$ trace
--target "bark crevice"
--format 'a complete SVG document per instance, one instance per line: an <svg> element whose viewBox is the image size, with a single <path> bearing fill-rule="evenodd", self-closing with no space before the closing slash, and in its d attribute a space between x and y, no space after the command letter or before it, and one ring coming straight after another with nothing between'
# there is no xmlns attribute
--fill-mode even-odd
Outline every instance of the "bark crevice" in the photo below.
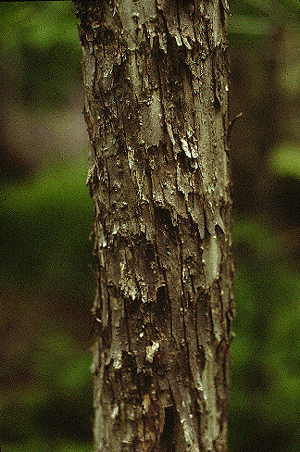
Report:
<svg viewBox="0 0 300 452"><path fill-rule="evenodd" d="M95 420L94 425L95 449L100 452L210 452L226 452L229 351L233 308L232 295L232 269L230 247L230 186L226 137L227 131L228 76L226 31L223 12L218 1L140 0L99 1L77 0L78 14L81 20L80 37L83 49L83 69L86 98L84 112L90 140L90 168L87 179L94 205L95 218L94 231L98 278L98 287L93 309L99 328L93 358Z"/></svg>

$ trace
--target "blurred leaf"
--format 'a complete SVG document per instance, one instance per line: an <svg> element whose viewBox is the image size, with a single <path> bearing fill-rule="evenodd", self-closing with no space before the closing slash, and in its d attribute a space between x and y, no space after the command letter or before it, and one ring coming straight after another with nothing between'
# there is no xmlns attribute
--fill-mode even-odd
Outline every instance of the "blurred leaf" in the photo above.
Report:
<svg viewBox="0 0 300 452"><path fill-rule="evenodd" d="M21 284L32 285L39 281L40 287L48 288L54 285L74 290L74 280L82 280L82 274L87 276L87 285L91 282L91 273L87 265L92 262L89 236L92 225L92 208L87 187L85 185L87 165L81 161L61 168L54 168L30 181L25 183L7 187L2 192L2 221L3 225L2 234L2 257L6 260L6 265L3 269L2 276L9 284L9 278L17 286ZM15 246L18 246L18 252L15 252Z"/></svg>
<svg viewBox="0 0 300 452"><path fill-rule="evenodd" d="M93 452L94 450L93 446L89 444L85 445L83 445L76 443L72 443L74 444L62 444L58 450L58 452Z"/></svg>
<svg viewBox="0 0 300 452"><path fill-rule="evenodd" d="M80 63L82 52L78 36L76 21L75 6L72 1L30 1L26 2L14 2L0 3L0 35L2 70L5 76L4 81L9 90L14 86L11 96L20 99L27 108L41 108L47 106L60 106L68 102L77 85L82 87Z"/></svg>
<svg viewBox="0 0 300 452"><path fill-rule="evenodd" d="M298 0L283 0L279 1L273 0L242 0L238 1L231 1L231 10L232 14L229 18L229 33L233 34L248 35L248 37L263 36L269 36L274 34L281 28L285 26L288 21L291 24L295 25L299 19L299 14L300 8Z"/></svg>
<svg viewBox="0 0 300 452"><path fill-rule="evenodd" d="M64 43L70 45L78 44L78 41L75 12L75 7L72 1L28 1L24 2L8 2L0 4L0 39L6 48L26 46L32 46L38 48L48 48L56 44L60 44Z"/></svg>
<svg viewBox="0 0 300 452"><path fill-rule="evenodd" d="M246 218L242 220L234 222L233 235L233 241L236 247L242 244L247 244L251 248L259 255L268 257L273 256L280 251L278 237L270 231L267 227L263 225L263 221L258 217L252 218Z"/></svg>
<svg viewBox="0 0 300 452"><path fill-rule="evenodd" d="M91 358L90 354L84 353L80 355L78 355L64 365L61 370L58 376L58 383L60 387L66 390L74 392L79 391L82 387L86 386L87 380L90 381L90 372Z"/></svg>
<svg viewBox="0 0 300 452"><path fill-rule="evenodd" d="M94 450L93 446L90 442L86 444L82 444L81 442L72 442L72 443L64 441L48 441L41 437L41 438L32 439L30 442L18 443L17 447L15 443L6 443L2 446L5 447L5 452L16 452L16 450L19 452L93 452Z"/></svg>
<svg viewBox="0 0 300 452"><path fill-rule="evenodd" d="M55 166L51 168L47 167L33 179L23 184L8 186L3 194L4 200L4 208L16 211L22 211L35 216L32 210L39 209L45 206L67 205L69 209L78 211L78 206L82 206L85 209L91 207L88 205L89 195L88 190L85 185L88 164L83 157L72 163L67 163L63 166Z"/></svg>
<svg viewBox="0 0 300 452"><path fill-rule="evenodd" d="M280 176L290 176L300 178L300 146L298 142L293 143L283 143L274 150L270 157L270 166L272 171L276 174Z"/></svg>
<svg viewBox="0 0 300 452"><path fill-rule="evenodd" d="M237 255L235 286L235 298L237 306L237 318L235 322L236 336L232 345L233 362L232 371L231 408L230 421L231 425L230 438L231 450L271 450L275 452L296 451L298 442L297 435L297 419L300 406L300 332L299 328L300 318L300 271L292 267L285 250L280 243L281 234L275 231L270 231L258 217L236 222L234 229L234 239ZM237 432L241 432L240 438L236 439ZM257 418L259 422L256 426Z"/></svg>
<svg viewBox="0 0 300 452"><path fill-rule="evenodd" d="M235 14L235 15L231 16L229 22L229 27L228 29L230 33L243 34L247 35L260 36L264 36L273 34L273 29L268 18L260 17L256 17L243 15L239 15Z"/></svg>

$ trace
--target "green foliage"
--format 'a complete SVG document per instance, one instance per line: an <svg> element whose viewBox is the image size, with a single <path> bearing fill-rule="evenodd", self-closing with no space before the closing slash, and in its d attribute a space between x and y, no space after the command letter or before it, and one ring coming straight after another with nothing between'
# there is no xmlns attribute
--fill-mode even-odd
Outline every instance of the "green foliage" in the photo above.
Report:
<svg viewBox="0 0 300 452"><path fill-rule="evenodd" d="M22 444L18 444L18 452L50 452L48 451L55 452L93 452L93 447L89 444L82 444L75 442L61 442L57 441L51 445L43 440L35 440ZM5 445L5 452L16 452L16 444L10 445Z"/></svg>
<svg viewBox="0 0 300 452"><path fill-rule="evenodd" d="M56 45L68 45L69 49L78 45L77 29L75 25L75 4L71 1L27 1L25 2L8 2L0 4L0 39L3 45L7 48L12 49L24 47L29 47L37 50L48 49Z"/></svg>
<svg viewBox="0 0 300 452"><path fill-rule="evenodd" d="M253 37L260 38L265 36L267 37L276 33L276 30L284 25L285 21L289 21L295 26L300 17L300 8L298 0L240 0L240 1L231 1L231 15L229 19L229 32L233 34L246 35L248 39ZM256 42L259 46L259 41Z"/></svg>
<svg viewBox="0 0 300 452"><path fill-rule="evenodd" d="M1 407L1 442L6 451L24 451L91 452L92 392L90 370L90 351L92 323L90 313L95 283L92 271L92 245L89 241L92 224L92 206L85 183L87 172L87 159L75 156L72 163L65 161L62 167L51 158L32 176L15 183L7 181L1 190L1 255L5 265L1 270L2 299L0 305L0 327L4 334L1 345L0 403ZM2 68L5 82L2 89L12 94L12 103L21 107L21 115L29 109L60 109L82 89L80 61L81 53L73 2L33 2L8 2L0 4L0 33Z"/></svg>
<svg viewBox="0 0 300 452"><path fill-rule="evenodd" d="M240 131L239 149L235 149L237 166L234 170L238 173L242 168L247 178L254 178L257 198L262 207L260 212L253 209L250 218L241 210L234 224L234 241L236 263L235 284L235 299L237 307L237 317L235 323L235 338L232 345L233 360L230 417L230 452L248 451L293 452L299 451L298 424L297 420L300 407L300 346L300 311L299 222L300 218L299 203L300 198L299 133L299 60L295 51L299 46L299 17L300 3L296 1L245 0L232 2L230 25L233 58L243 54L239 62L245 63L246 68L237 67L234 76L238 77L236 85L240 98L247 89L247 100L238 99L247 122L246 136ZM246 183L242 180L239 189L244 195L248 205L251 205L251 194ZM274 123L277 127L264 129L264 120ZM256 131L253 125L256 117L259 123Z"/></svg>
<svg viewBox="0 0 300 452"><path fill-rule="evenodd" d="M282 247L280 235L272 234L258 217L235 224L234 239L236 251L235 297L237 308L237 318L235 324L236 337L233 342L233 357L231 403L231 423L230 440L232 452L244 450L267 450L279 452L298 449L298 413L300 409L300 344L300 332L298 327L300 320L300 277L299 270L291 266L289 256Z"/></svg>
<svg viewBox="0 0 300 452"><path fill-rule="evenodd" d="M290 143L283 143L276 148L273 152L270 157L270 168L273 173L280 176L289 176L294 177L300 179L300 147L298 142Z"/></svg>
<svg viewBox="0 0 300 452"><path fill-rule="evenodd" d="M2 194L3 202L2 206L3 232L6 239L3 243L3 252L7 258L6 278L11 278L11 282L15 287L26 284L34 285L38 282L45 288L52 288L56 286L64 287L64 290L74 290L74 281L80 280L80 275L85 275L89 284L92 278L87 276L89 271L87 264L91 259L91 247L87 245L92 223L92 205L89 199L88 190L85 186L87 164L82 161L73 165L67 165L63 168L53 168L35 179L13 187L9 186ZM30 275L30 280L26 281Z"/></svg>
<svg viewBox="0 0 300 452"><path fill-rule="evenodd" d="M92 222L91 204L85 182L87 164L81 160L71 165L49 169L33 179L15 186L7 185L2 192L2 254L7 264L2 273L2 287L9 297L9 286L14 288L14 297L22 295L22 311L13 314L1 303L1 327L4 329L18 320L20 330L25 322L29 324L25 329L25 344L21 338L14 340L6 351L11 357L1 369L2 440L9 451L9 442L18 442L21 451L24 443L24 450L42 450L65 451L70 450L89 451L90 447L87 442L91 437L92 399L91 377L89 371L91 357L89 352L84 349L83 342L89 343L86 328L92 328L90 320L88 325L84 320L88 316L94 285L93 277L88 265L91 260L91 247L88 240ZM70 306L78 319L71 331L64 323L64 313ZM40 316L40 320L43 324L36 335L31 320L32 315ZM61 318L53 317L53 309L62 313ZM68 440L77 441L75 446L68 444ZM14 309L18 301L11 302ZM78 445L79 440L88 445ZM13 351L8 350L10 346L14 347ZM37 441L31 443L33 437Z"/></svg>
<svg viewBox="0 0 300 452"><path fill-rule="evenodd" d="M74 91L81 82L81 75L80 62L82 53L79 41L76 23L75 6L72 1L29 1L27 2L10 2L0 3L0 32L1 52L10 61L8 71L11 77L14 73L15 83L20 83L21 93L27 108L37 108L61 107L69 91Z"/></svg>

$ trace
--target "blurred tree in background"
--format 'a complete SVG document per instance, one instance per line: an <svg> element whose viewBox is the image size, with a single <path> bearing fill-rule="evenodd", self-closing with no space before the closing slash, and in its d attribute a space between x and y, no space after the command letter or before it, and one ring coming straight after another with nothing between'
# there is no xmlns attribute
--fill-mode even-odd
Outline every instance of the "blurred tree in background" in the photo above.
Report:
<svg viewBox="0 0 300 452"><path fill-rule="evenodd" d="M236 266L235 295L237 314L235 325L236 338L233 342L233 354L230 443L232 452L249 450L282 452L299 450L297 415L300 409L300 332L298 327L300 319L299 273L300 267L299 241L300 225L300 126L299 121L300 99L300 2L290 0L282 1L249 0L231 2L230 40L231 66L231 117L242 111L243 115L236 124L232 135L231 148L235 211L234 242Z"/></svg>
<svg viewBox="0 0 300 452"><path fill-rule="evenodd" d="M6 2L0 4L0 118L1 148L0 155L1 199L1 351L1 440L5 451L32 451L87 452L92 450L91 439L92 396L89 370L92 327L89 311L94 294L91 248L88 239L92 224L92 208L85 182L87 170L87 141L82 113L83 99L80 61L81 55L73 3L67 1L51 2ZM230 0L231 15L229 22L231 65L231 120L242 111L244 115L234 124L231 136L231 152L235 208L234 240L236 267L235 297L237 306L236 335L233 345L230 452L254 450L272 452L299 451L297 414L300 410L300 250L300 130L299 123L300 101L300 3L296 0Z"/></svg>

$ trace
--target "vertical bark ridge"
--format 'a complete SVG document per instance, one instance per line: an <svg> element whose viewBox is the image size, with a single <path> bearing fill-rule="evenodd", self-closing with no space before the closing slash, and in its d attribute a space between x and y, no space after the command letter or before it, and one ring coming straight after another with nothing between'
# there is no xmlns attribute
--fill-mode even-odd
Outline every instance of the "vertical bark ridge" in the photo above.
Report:
<svg viewBox="0 0 300 452"><path fill-rule="evenodd" d="M226 451L229 346L233 311L232 296L232 268L230 250L230 186L226 144L228 90L227 43L222 3L217 0L120 0L78 1L79 30L83 51L83 67L85 90L85 114L90 140L90 165L88 179L95 212L95 253L98 269L98 288L93 310L100 327L93 354L94 398L95 417L94 426L95 449L99 452L185 452Z"/></svg>

